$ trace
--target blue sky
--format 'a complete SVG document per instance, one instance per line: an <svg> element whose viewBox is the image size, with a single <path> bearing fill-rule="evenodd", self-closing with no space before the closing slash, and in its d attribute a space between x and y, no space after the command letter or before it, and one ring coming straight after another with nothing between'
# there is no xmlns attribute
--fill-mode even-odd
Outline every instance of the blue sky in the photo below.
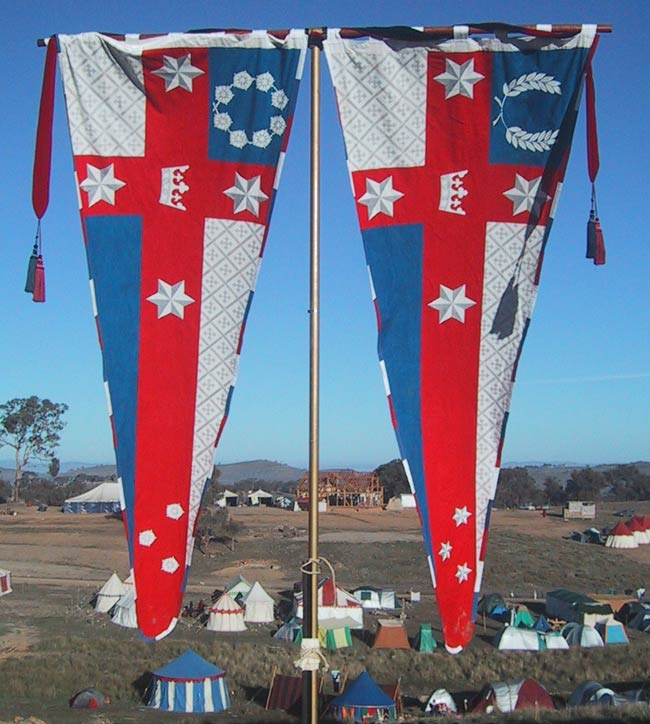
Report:
<svg viewBox="0 0 650 724"><path fill-rule="evenodd" d="M48 302L39 306L21 291L36 224L31 205L31 168L44 53L35 43L37 37L91 30L114 32L161 32L213 27L282 27L390 25L438 25L496 20L514 23L602 22L614 24L614 33L602 37L595 64L601 160L598 194L608 253L607 266L595 267L584 258L589 192L584 137L584 113L580 119L558 214L548 247L536 309L519 368L504 451L504 461L622 462L650 458L650 336L649 87L642 70L647 64L638 30L650 25L650 3L493 0L489 5L477 2L282 2L117 2L89 0L84 3L34 0L5 7L1 114L3 191L0 195L1 243L0 282L5 301L0 362L0 401L34 394L70 405L59 453L62 460L113 461L113 450L102 385L101 362L90 301L60 80L56 99L51 200L43 225ZM293 133L247 332L230 417L216 456L222 463L263 457L305 467L308 457L309 75L306 71L295 116ZM370 468L398 456L376 357L376 328L361 243L328 72L323 66L321 465Z"/></svg>

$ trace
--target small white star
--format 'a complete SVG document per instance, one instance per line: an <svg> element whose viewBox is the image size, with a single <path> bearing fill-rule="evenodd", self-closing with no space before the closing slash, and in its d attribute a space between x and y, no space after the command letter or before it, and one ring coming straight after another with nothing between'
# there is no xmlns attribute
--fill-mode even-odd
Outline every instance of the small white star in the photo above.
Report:
<svg viewBox="0 0 650 724"><path fill-rule="evenodd" d="M469 575L473 570L467 566L467 562L462 565L457 565L457 571L455 575L457 578L459 583L461 583L468 580Z"/></svg>
<svg viewBox="0 0 650 724"><path fill-rule="evenodd" d="M147 297L147 300L156 305L158 309L157 314L158 319L171 314L184 320L184 310L185 306L194 303L194 299L185 293L185 281L183 280L174 284L170 284L159 278L158 283L158 289L156 293Z"/></svg>
<svg viewBox="0 0 650 724"><path fill-rule="evenodd" d="M181 518L184 513L182 506L178 503L177 503L167 505L166 510L166 516L171 519L177 520Z"/></svg>
<svg viewBox="0 0 650 724"><path fill-rule="evenodd" d="M474 59L471 59L460 65L449 59L445 59L445 72L434 77L435 80L445 86L445 100L458 95L473 99L473 90L474 85L482 80L486 76L474 71Z"/></svg>
<svg viewBox="0 0 650 724"><path fill-rule="evenodd" d="M156 541L156 536L152 529L140 532L138 539L141 546L149 547Z"/></svg>
<svg viewBox="0 0 650 724"><path fill-rule="evenodd" d="M172 574L179 568L179 564L174 557L169 557L162 560L161 567L162 571Z"/></svg>
<svg viewBox="0 0 650 724"><path fill-rule="evenodd" d="M366 192L358 200L359 203L366 206L368 210L368 218L371 219L378 214L382 213L392 217L394 215L393 204L405 195L393 187L393 177L389 176L381 182L377 182L370 179L366 179Z"/></svg>
<svg viewBox="0 0 650 724"><path fill-rule="evenodd" d="M87 172L87 178L80 183L80 187L88 194L88 206L90 207L101 201L115 205L115 192L127 184L114 176L114 163L102 168L95 167L90 164L86 164Z"/></svg>
<svg viewBox="0 0 650 724"><path fill-rule="evenodd" d="M439 555L442 560L445 561L449 559L451 555L451 552L453 548L449 541L441 543L441 548L439 552Z"/></svg>
<svg viewBox="0 0 650 724"><path fill-rule="evenodd" d="M440 287L440 296L435 300L429 303L428 306L438 311L439 315L439 323L441 324L453 318L461 323L465 323L465 311L477 303L466 296L466 285L464 284L454 289L449 288L441 284Z"/></svg>
<svg viewBox="0 0 650 724"><path fill-rule="evenodd" d="M250 179L243 178L239 173L235 173L235 182L233 186L223 192L224 194L233 200L233 213L238 214L247 210L255 216L259 216L260 207L260 203L270 198L261 190L261 177L257 176Z"/></svg>
<svg viewBox="0 0 650 724"><path fill-rule="evenodd" d="M515 186L504 192L503 195L513 202L513 215L533 210L536 205L541 206L548 200L549 196L545 192L539 193L538 192L542 177L538 177L529 181L520 175L515 173Z"/></svg>
<svg viewBox="0 0 650 724"><path fill-rule="evenodd" d="M204 71L196 67L191 64L191 56L189 54L178 58L167 56L163 56L163 66L152 73L164 79L166 93L176 88L181 88L189 92L193 92L193 79L198 76L204 74Z"/></svg>
<svg viewBox="0 0 650 724"><path fill-rule="evenodd" d="M462 508L456 508L455 513L452 517L455 522L457 527L463 524L467 524L468 520L471 515L466 506Z"/></svg>

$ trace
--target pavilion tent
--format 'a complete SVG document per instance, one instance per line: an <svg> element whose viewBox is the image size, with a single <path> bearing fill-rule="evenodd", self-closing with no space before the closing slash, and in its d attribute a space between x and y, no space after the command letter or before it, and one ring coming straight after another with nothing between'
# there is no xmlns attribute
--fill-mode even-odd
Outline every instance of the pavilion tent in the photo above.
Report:
<svg viewBox="0 0 650 724"><path fill-rule="evenodd" d="M8 570L0 569L0 597L12 592L11 579L11 574Z"/></svg>
<svg viewBox="0 0 650 724"><path fill-rule="evenodd" d="M629 529L625 523L619 522L608 533L605 543L606 547L626 549L634 548L638 548L638 543L635 539L633 532Z"/></svg>
<svg viewBox="0 0 650 724"><path fill-rule="evenodd" d="M529 709L554 709L555 707L551 697L543 686L530 678L518 681L495 682L486 685L472 703L469 710L471 713L478 712L492 713L497 712L507 713Z"/></svg>
<svg viewBox="0 0 650 724"><path fill-rule="evenodd" d="M224 592L228 592L233 599L237 599L239 596L243 597L249 592L252 587L252 585L245 577L239 574L229 582L224 588Z"/></svg>
<svg viewBox="0 0 650 724"><path fill-rule="evenodd" d="M226 592L218 599L210 610L208 620L206 626L207 630L222 632L241 632L247 629L244 619L244 609L234 600L230 594Z"/></svg>
<svg viewBox="0 0 650 724"><path fill-rule="evenodd" d="M126 628L138 628L137 622L135 589L132 587L127 589L117 602L114 605L111 621L116 624Z"/></svg>
<svg viewBox="0 0 650 724"><path fill-rule="evenodd" d="M100 613L107 613L114 606L127 590L117 574L114 571L109 578L100 589L96 595L95 610Z"/></svg>
<svg viewBox="0 0 650 724"><path fill-rule="evenodd" d="M271 623L274 619L274 600L265 590L259 582L255 582L249 591L243 598L241 603L245 608L244 619L247 623Z"/></svg>
<svg viewBox="0 0 650 724"><path fill-rule="evenodd" d="M230 697L224 671L201 657L189 648L185 653L159 669L153 673L153 683L148 704L150 708L173 712L196 713L220 712L230 708Z"/></svg>
<svg viewBox="0 0 650 724"><path fill-rule="evenodd" d="M327 577L319 581L318 594L318 619L343 618L352 618L355 622L354 629L363 629L363 606L354 596L334 583L331 578ZM303 620L303 593L299 592L295 594L297 608L296 617Z"/></svg>
<svg viewBox="0 0 650 724"><path fill-rule="evenodd" d="M120 483L114 482L105 482L82 494L65 500L63 507L63 513L102 513L106 514L119 513L121 510L120 500L121 494L121 487Z"/></svg>
<svg viewBox="0 0 650 724"><path fill-rule="evenodd" d="M646 529L645 523L639 516L635 516L626 522L627 526L632 533L637 544L638 545L645 545L650 543L650 536Z"/></svg>
<svg viewBox="0 0 650 724"><path fill-rule="evenodd" d="M419 631L413 643L413 649L421 653L432 653L437 648L437 644L433 635L430 624L421 624Z"/></svg>
<svg viewBox="0 0 650 724"><path fill-rule="evenodd" d="M238 494L233 492L226 489L217 500L217 505L220 507L237 507L239 500Z"/></svg>
<svg viewBox="0 0 650 724"><path fill-rule="evenodd" d="M377 649L383 648L396 649L410 649L408 638L402 621L396 620L378 620L378 629L373 643L372 648Z"/></svg>
<svg viewBox="0 0 650 724"><path fill-rule="evenodd" d="M570 622L564 625L561 632L570 647L579 647L584 648L599 647L603 647L604 643L602 638L598 632L594 627L587 625L581 625L574 622Z"/></svg>
<svg viewBox="0 0 650 724"><path fill-rule="evenodd" d="M345 691L330 702L330 710L337 721L349 723L360 723L372 720L385 721L395 721L397 716L397 707L395 701L381 689L365 670L354 680L346 686Z"/></svg>
<svg viewBox="0 0 650 724"><path fill-rule="evenodd" d="M273 502L273 495L262 489L257 490L252 492L247 495L247 504L251 506L256 506L261 505L272 506Z"/></svg>

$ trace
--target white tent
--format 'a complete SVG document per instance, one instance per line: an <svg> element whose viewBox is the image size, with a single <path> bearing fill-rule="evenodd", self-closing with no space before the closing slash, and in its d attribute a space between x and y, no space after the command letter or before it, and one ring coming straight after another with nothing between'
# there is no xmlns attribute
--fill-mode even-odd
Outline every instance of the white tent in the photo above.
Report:
<svg viewBox="0 0 650 724"><path fill-rule="evenodd" d="M259 582L255 582L247 594L243 597L242 604L245 607L244 620L249 623L271 623L274 619L274 600L265 590Z"/></svg>
<svg viewBox="0 0 650 724"><path fill-rule="evenodd" d="M217 500L217 505L220 507L237 507L239 499L238 494L233 492L226 489L222 494Z"/></svg>
<svg viewBox="0 0 650 724"><path fill-rule="evenodd" d="M555 650L565 650L569 648L567 641L559 634L555 632L539 633L533 629L525 629L513 626L506 626L496 634L494 642L499 650L539 651L544 649Z"/></svg>
<svg viewBox="0 0 650 724"><path fill-rule="evenodd" d="M393 609L397 608L397 601L395 592L391 590L380 589L372 586L362 586L353 590L352 593L357 600L361 603L364 608L377 609Z"/></svg>
<svg viewBox="0 0 650 724"><path fill-rule="evenodd" d="M625 549L638 547L638 543L635 539L633 532L622 522L619 522L609 533L605 542L606 547L619 548L623 548Z"/></svg>
<svg viewBox="0 0 650 724"><path fill-rule="evenodd" d="M244 609L226 592L219 598L211 609L206 627L208 630L224 632L241 632L247 629L244 619Z"/></svg>
<svg viewBox="0 0 650 724"><path fill-rule="evenodd" d="M137 619L135 601L135 589L132 587L126 590L126 591L115 604L115 606L111 621L116 624L126 628L137 628Z"/></svg>
<svg viewBox="0 0 650 724"><path fill-rule="evenodd" d="M118 575L114 572L97 593L95 606L95 610L100 613L106 613L114 606L127 590Z"/></svg>
<svg viewBox="0 0 650 724"><path fill-rule="evenodd" d="M273 495L261 489L259 489L248 494L247 499L248 506L249 505L255 506L260 505L272 505L273 499Z"/></svg>
<svg viewBox="0 0 650 724"><path fill-rule="evenodd" d="M626 522L627 526L632 533L637 544L638 545L650 544L650 539L643 520L640 516L635 516Z"/></svg>
<svg viewBox="0 0 650 724"><path fill-rule="evenodd" d="M114 482L104 482L92 489L80 495L65 500L63 508L64 513L113 513L120 512L121 508L120 503L121 487L120 483Z"/></svg>
<svg viewBox="0 0 650 724"><path fill-rule="evenodd" d="M448 690L442 688L434 691L429 698L425 706L425 713L432 713L448 715L457 713L457 708L454 700Z"/></svg>
<svg viewBox="0 0 650 724"><path fill-rule="evenodd" d="M11 575L9 571L4 569L0 569L0 597L7 594L12 592L11 581Z"/></svg>

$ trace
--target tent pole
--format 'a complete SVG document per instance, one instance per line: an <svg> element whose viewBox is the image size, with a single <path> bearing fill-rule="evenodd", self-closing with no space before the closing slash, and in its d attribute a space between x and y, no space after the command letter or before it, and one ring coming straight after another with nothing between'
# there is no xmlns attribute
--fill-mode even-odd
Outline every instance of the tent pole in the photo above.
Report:
<svg viewBox="0 0 650 724"><path fill-rule="evenodd" d="M320 290L320 72L321 50L318 43L311 46L311 159L310 182L310 357L309 466L309 567L307 575L303 576L304 606L304 623L306 637L318 640L318 492L319 470L319 349L320 321L319 312ZM302 724L318 724L318 671L303 671L303 695Z"/></svg>

